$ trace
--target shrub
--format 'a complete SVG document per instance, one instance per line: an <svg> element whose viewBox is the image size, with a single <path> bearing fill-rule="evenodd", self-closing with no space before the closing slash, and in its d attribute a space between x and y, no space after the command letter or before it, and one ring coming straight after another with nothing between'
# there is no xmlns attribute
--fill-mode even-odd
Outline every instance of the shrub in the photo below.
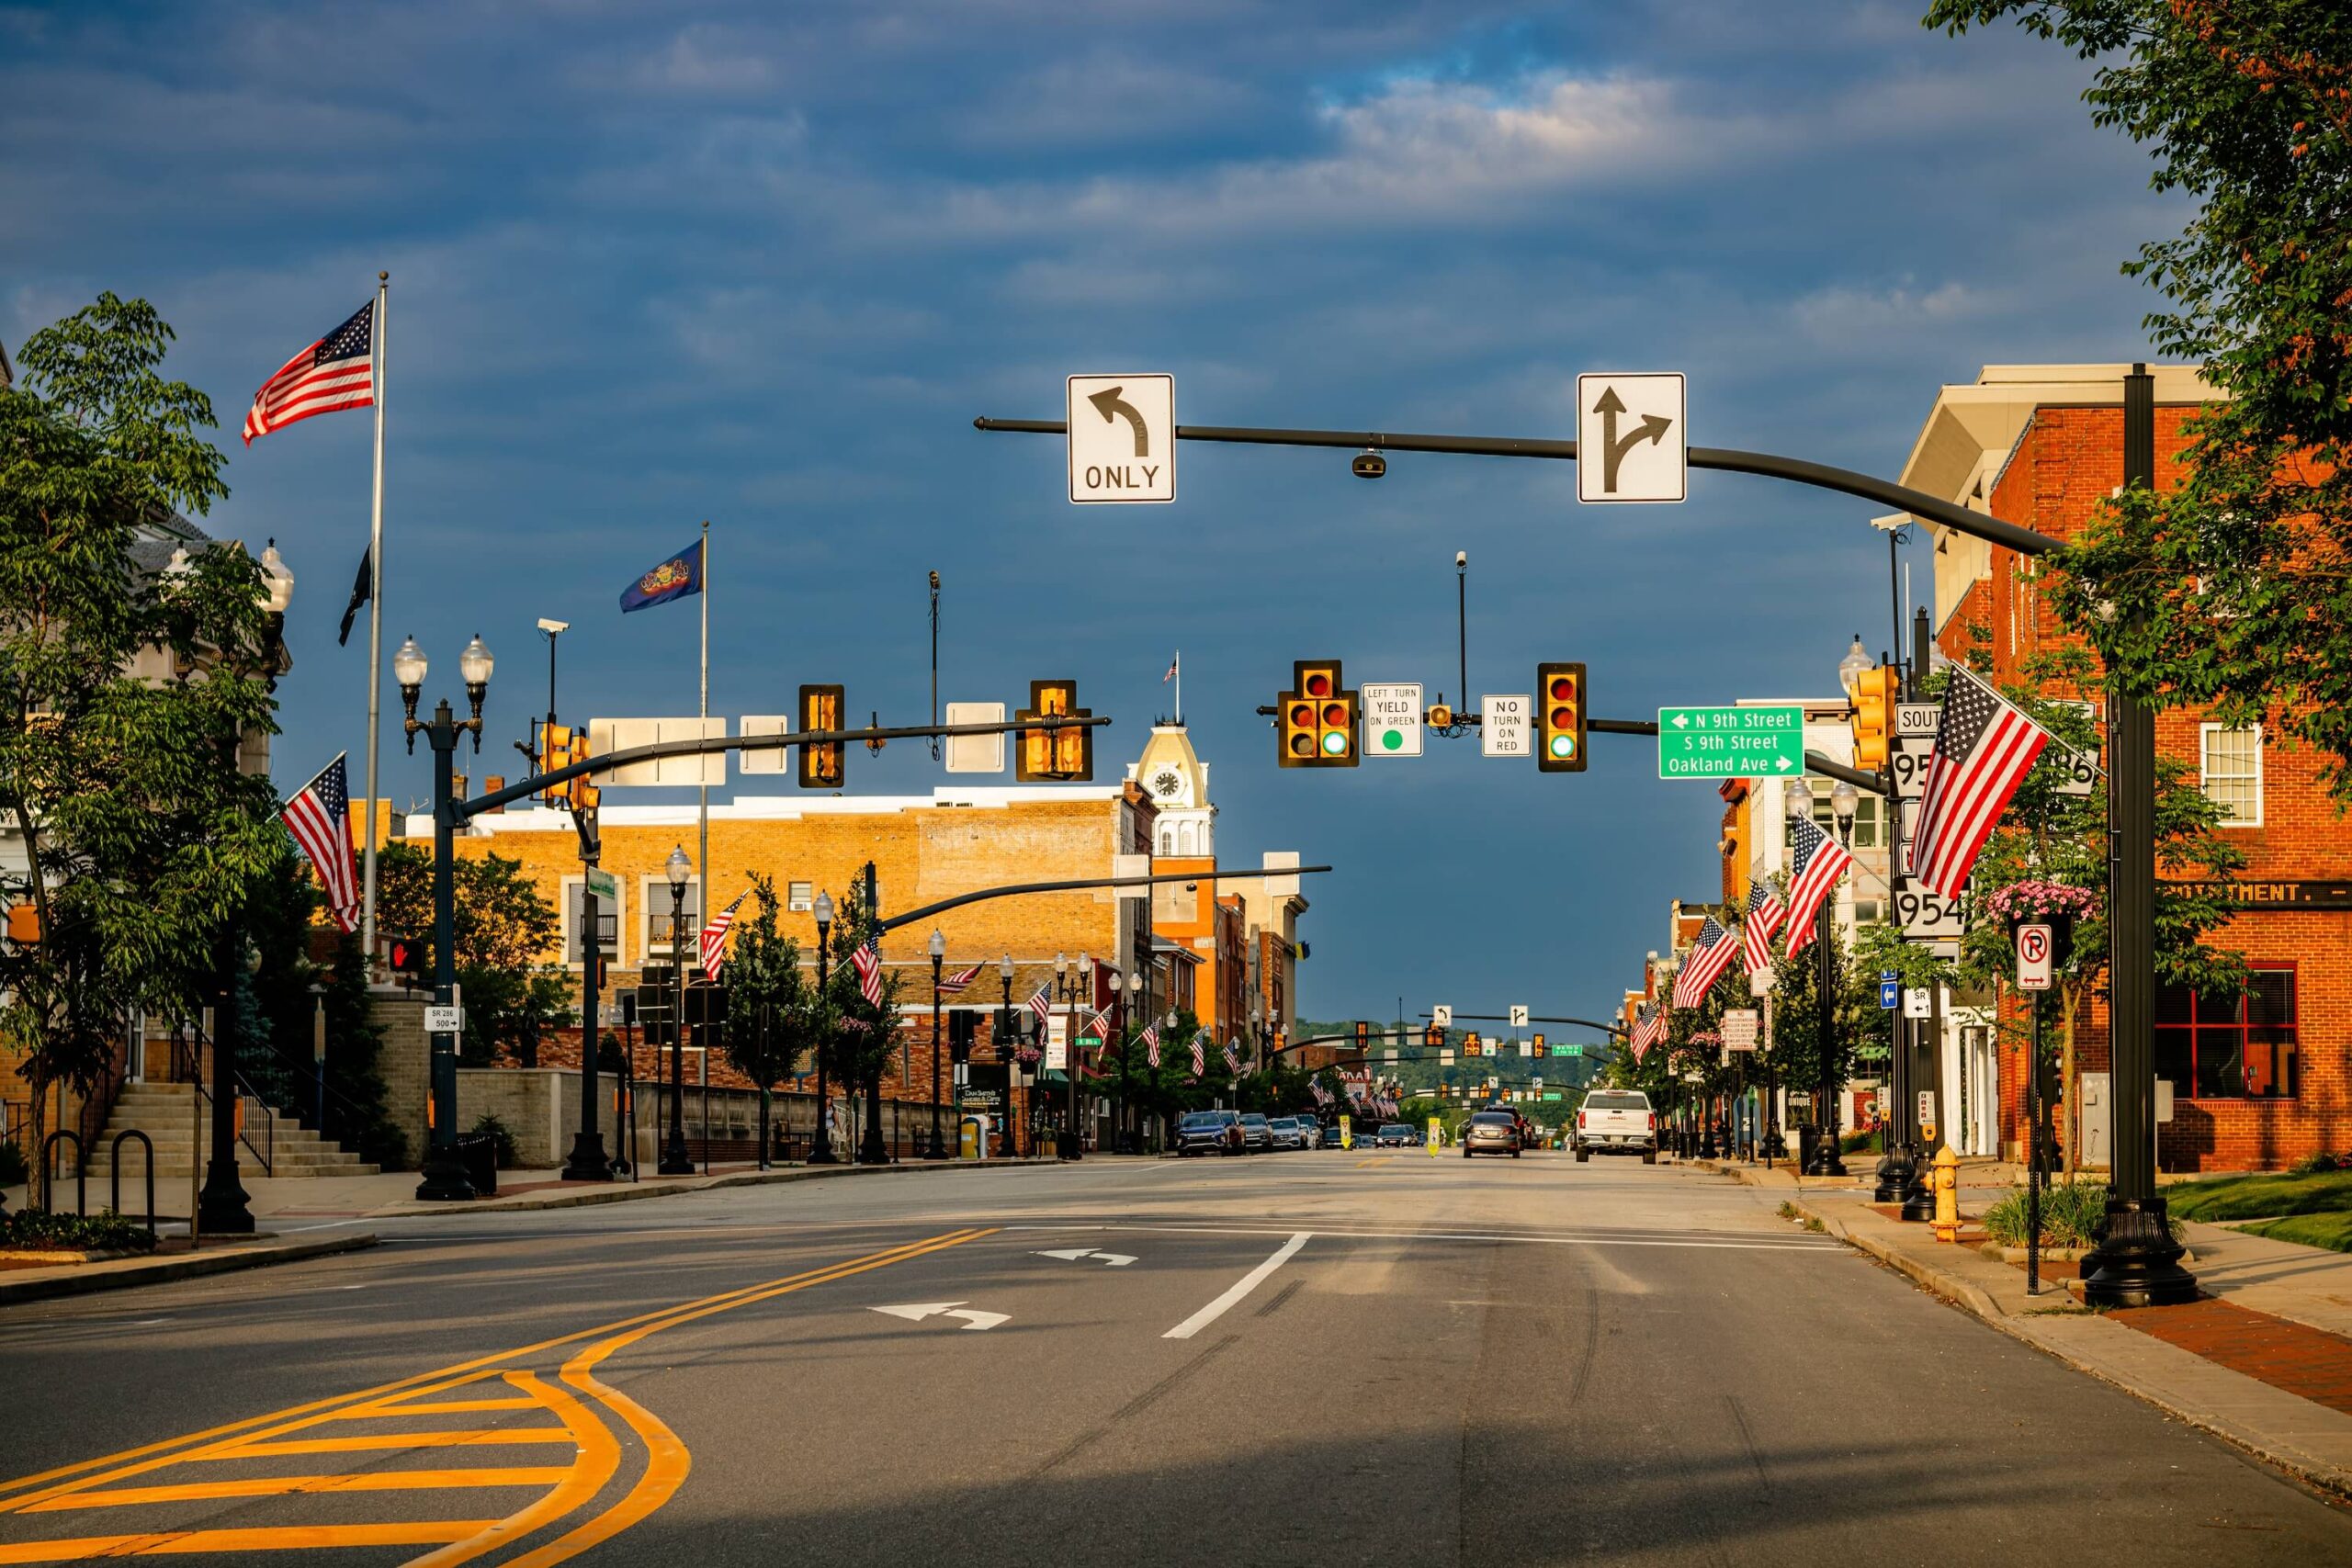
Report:
<svg viewBox="0 0 2352 1568"><path fill-rule="evenodd" d="M2052 1182L2042 1195L2041 1210L2041 1244L2046 1247L2086 1247L2095 1245L2104 1217L2109 1190L2104 1182L2079 1180ZM2015 1186L1984 1213L1983 1224L1993 1240L2006 1247L2026 1246L2027 1193L2023 1186ZM2180 1223L2169 1222L2176 1240L2180 1233Z"/></svg>
<svg viewBox="0 0 2352 1568"><path fill-rule="evenodd" d="M147 1250L155 1244L144 1226L109 1210L94 1216L57 1213L30 1210L9 1215L0 1224L0 1240L11 1247L31 1248Z"/></svg>
<svg viewBox="0 0 2352 1568"><path fill-rule="evenodd" d="M26 1183L28 1179L28 1168L22 1150L15 1141L0 1141L0 1187L13 1186Z"/></svg>
<svg viewBox="0 0 2352 1568"><path fill-rule="evenodd" d="M2307 1176L2326 1173L2346 1168L2347 1157L2322 1151L2306 1156L2293 1165L2289 1173L2295 1176Z"/></svg>

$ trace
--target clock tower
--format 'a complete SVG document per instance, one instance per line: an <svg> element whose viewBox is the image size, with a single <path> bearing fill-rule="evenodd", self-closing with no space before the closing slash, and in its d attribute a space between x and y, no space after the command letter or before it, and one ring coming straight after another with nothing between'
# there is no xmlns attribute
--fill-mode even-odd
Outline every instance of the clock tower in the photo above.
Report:
<svg viewBox="0 0 2352 1568"><path fill-rule="evenodd" d="M1182 723L1156 724L1138 761L1130 766L1127 776L1150 796L1159 813L1153 852L1156 858L1215 860L1214 820L1217 810L1208 796L1208 765L1198 760Z"/></svg>

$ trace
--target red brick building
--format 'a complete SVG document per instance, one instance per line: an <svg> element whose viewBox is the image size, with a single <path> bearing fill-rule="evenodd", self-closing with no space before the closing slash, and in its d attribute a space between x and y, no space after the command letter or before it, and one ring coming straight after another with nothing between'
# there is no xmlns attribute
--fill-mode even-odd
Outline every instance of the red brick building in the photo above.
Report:
<svg viewBox="0 0 2352 1568"><path fill-rule="evenodd" d="M2232 730L2193 708L2160 713L2155 738L2160 753L2184 761L2203 790L2231 814L2223 831L2246 852L2238 915L2208 940L2245 953L2256 972L2248 998L2199 998L2180 987L2158 987L2154 1047L2160 1101L2169 1083L2173 1115L2158 1128L2159 1168L2176 1171L2278 1168L2317 1150L2352 1150L2352 828L2326 797L2309 753L2275 745L2264 726ZM2131 366L1986 367L1975 384L1944 387L1902 476L1909 485L2058 537L2075 536L2122 481L2122 379ZM1946 529L1935 528L1935 628L1941 650L1956 660L1984 646L2000 678L2016 678L2025 660L2064 640L2044 598L2034 560ZM2075 1041L2082 1090L2060 1120L2090 1164L2104 1164L2107 1007L2096 998ZM2155 367L2157 486L2179 482L2186 418L2213 393L2189 367ZM2005 1150L2020 1142L2023 1050L2007 1042L1999 1049L2000 1122Z"/></svg>

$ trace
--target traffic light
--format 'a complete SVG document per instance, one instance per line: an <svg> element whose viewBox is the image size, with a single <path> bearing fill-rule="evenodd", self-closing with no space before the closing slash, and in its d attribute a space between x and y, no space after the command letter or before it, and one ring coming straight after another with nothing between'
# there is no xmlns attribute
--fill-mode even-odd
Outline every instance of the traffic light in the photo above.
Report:
<svg viewBox="0 0 2352 1568"><path fill-rule="evenodd" d="M1294 661L1294 689L1277 694L1278 762L1283 767L1357 767L1360 759L1357 746L1358 693L1345 687L1340 660Z"/></svg>
<svg viewBox="0 0 2352 1568"><path fill-rule="evenodd" d="M948 1040L953 1062L959 1065L967 1062L977 1042L978 1012L960 1009L948 1013Z"/></svg>
<svg viewBox="0 0 2352 1568"><path fill-rule="evenodd" d="M1371 1026L1367 1021L1356 1021L1354 1024L1354 1038L1356 1046L1360 1050L1369 1049L1371 1042Z"/></svg>
<svg viewBox="0 0 2352 1568"><path fill-rule="evenodd" d="M1865 670L1856 679L1850 720L1853 740L1853 765L1861 772L1881 772L1887 766L1889 739L1893 728L1900 678L1899 669L1892 664Z"/></svg>
<svg viewBox="0 0 2352 1568"><path fill-rule="evenodd" d="M1539 1032L1532 1034L1530 1055L1539 1059L1546 1055L1545 1035Z"/></svg>
<svg viewBox="0 0 2352 1568"><path fill-rule="evenodd" d="M587 732L543 720L539 726L538 769L544 773L588 761L591 755ZM595 809L600 798L600 788L585 775L550 784L541 792L540 799L549 806L567 807L578 813Z"/></svg>
<svg viewBox="0 0 2352 1568"><path fill-rule="evenodd" d="M1022 729L1014 771L1019 781L1080 782L1091 780L1092 773L1092 729L1076 728L1055 729ZM1016 720L1047 717L1089 717L1091 712L1077 706L1077 682L1073 680L1032 680L1030 706L1015 713Z"/></svg>
<svg viewBox="0 0 2352 1568"><path fill-rule="evenodd" d="M1462 1048L1463 1055L1467 1056L1476 1056L1481 1055L1483 1049L1479 1035L1474 1031L1465 1034Z"/></svg>
<svg viewBox="0 0 2352 1568"><path fill-rule="evenodd" d="M837 742L805 742L801 745L797 772L797 784L803 788L839 789L844 786L845 772L844 747ZM798 728L803 731L836 731L843 728L844 688L838 684L802 684L798 690Z"/></svg>
<svg viewBox="0 0 2352 1568"><path fill-rule="evenodd" d="M1446 1031L1437 1024L1431 1024L1426 1027L1424 1037L1424 1046L1428 1049L1441 1049L1444 1046Z"/></svg>
<svg viewBox="0 0 2352 1568"><path fill-rule="evenodd" d="M1585 772L1587 734L1586 667L1582 662L1543 662L1537 668L1539 722L1538 766L1546 772Z"/></svg>

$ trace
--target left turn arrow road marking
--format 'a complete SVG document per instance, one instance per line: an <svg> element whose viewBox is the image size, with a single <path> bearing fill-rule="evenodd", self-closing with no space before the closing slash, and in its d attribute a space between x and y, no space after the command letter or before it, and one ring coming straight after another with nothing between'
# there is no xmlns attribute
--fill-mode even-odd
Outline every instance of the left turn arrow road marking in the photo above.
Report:
<svg viewBox="0 0 2352 1568"><path fill-rule="evenodd" d="M966 1320L963 1325L966 1330L987 1330L1009 1321L1009 1314L964 1308L960 1302L874 1306L870 1310L917 1322L943 1314Z"/></svg>
<svg viewBox="0 0 2352 1568"><path fill-rule="evenodd" d="M1073 1248L1040 1251L1035 1255L1073 1261L1095 1258L1109 1267L1126 1267L1137 1260L1135 1256L1115 1254L1087 1248Z"/></svg>

